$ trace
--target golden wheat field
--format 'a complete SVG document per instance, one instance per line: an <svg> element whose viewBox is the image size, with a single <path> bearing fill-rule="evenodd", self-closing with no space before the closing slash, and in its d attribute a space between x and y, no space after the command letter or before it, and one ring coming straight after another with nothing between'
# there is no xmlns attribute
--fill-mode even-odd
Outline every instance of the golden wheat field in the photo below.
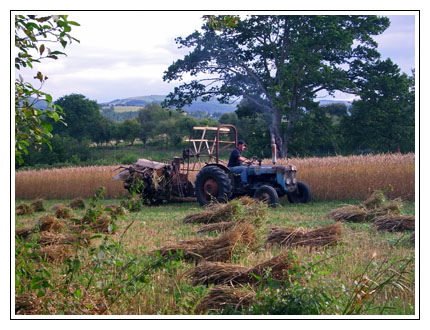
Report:
<svg viewBox="0 0 430 330"><path fill-rule="evenodd" d="M296 164L298 180L304 182L311 187L313 201L365 199L375 190L383 190L389 199L399 197L405 200L415 200L415 154L409 154L390 154L355 156L343 156L319 158L294 158L286 160L279 160L277 165ZM92 196L95 190L101 186L106 188L106 198L113 198L127 194L121 182L111 179L118 172L118 166L100 166L80 167L56 169L19 171L15 172L15 199L34 199L38 198L51 199L72 199L77 197L88 198ZM190 181L194 183L197 172L191 172ZM271 159L265 159L262 164L271 164Z"/></svg>

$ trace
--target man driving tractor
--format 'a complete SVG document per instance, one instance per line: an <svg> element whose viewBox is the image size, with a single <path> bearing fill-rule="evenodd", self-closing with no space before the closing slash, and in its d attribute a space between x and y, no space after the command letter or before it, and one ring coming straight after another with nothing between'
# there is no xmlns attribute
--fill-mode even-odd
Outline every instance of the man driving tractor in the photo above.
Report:
<svg viewBox="0 0 430 330"><path fill-rule="evenodd" d="M243 166L241 162L246 162L250 163L251 161L246 158L242 156L242 151L244 151L246 147L246 143L242 140L239 140L236 147L234 149L231 153L229 159L228 165L227 166L231 171L232 172L236 174L241 174L241 178L242 186L246 187L248 183L247 180L247 166Z"/></svg>

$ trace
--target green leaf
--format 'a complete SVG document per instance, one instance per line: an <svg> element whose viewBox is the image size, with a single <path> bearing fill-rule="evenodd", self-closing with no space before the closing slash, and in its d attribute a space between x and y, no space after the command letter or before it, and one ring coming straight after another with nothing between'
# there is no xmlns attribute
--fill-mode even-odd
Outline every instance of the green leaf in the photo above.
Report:
<svg viewBox="0 0 430 330"><path fill-rule="evenodd" d="M53 128L53 126L49 123L43 122L42 121L41 126L44 128L46 132L51 132Z"/></svg>
<svg viewBox="0 0 430 330"><path fill-rule="evenodd" d="M77 289L76 290L75 294L78 299L80 299L82 295L82 293L80 289L79 288Z"/></svg>

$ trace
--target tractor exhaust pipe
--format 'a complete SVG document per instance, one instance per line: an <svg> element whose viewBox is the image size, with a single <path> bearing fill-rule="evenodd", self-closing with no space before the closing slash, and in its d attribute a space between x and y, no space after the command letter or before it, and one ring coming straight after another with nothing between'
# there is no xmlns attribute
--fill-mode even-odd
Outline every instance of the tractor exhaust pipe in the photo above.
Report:
<svg viewBox="0 0 430 330"><path fill-rule="evenodd" d="M276 164L277 158L276 160L277 150L275 140L273 137L271 141L272 155L272 161L274 165Z"/></svg>

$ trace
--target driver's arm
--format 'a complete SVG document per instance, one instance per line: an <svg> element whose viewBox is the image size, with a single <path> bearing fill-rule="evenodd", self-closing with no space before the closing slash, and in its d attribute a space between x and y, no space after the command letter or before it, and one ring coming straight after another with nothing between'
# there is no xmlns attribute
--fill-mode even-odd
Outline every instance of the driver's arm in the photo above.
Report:
<svg viewBox="0 0 430 330"><path fill-rule="evenodd" d="M239 159L239 161L244 162L249 162L250 160L242 156L240 156Z"/></svg>

